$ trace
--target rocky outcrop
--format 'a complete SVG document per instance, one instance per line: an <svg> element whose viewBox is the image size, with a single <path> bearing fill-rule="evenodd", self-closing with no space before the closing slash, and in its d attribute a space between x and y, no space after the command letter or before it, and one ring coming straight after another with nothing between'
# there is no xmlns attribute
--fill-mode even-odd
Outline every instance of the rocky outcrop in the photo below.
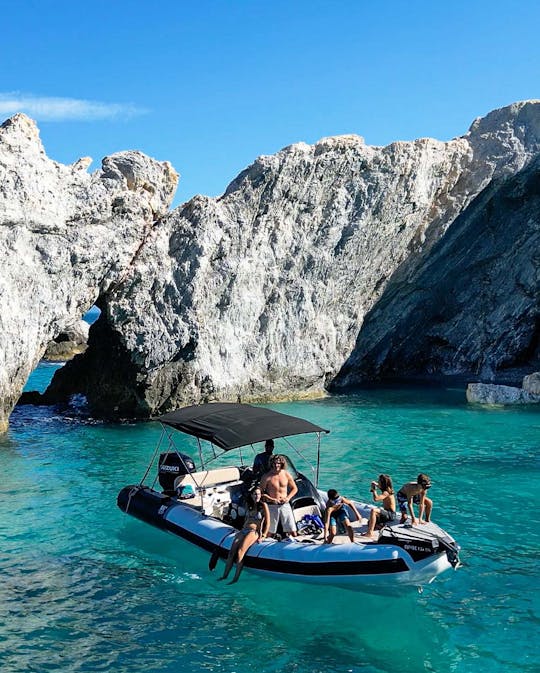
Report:
<svg viewBox="0 0 540 673"><path fill-rule="evenodd" d="M536 396L540 398L540 372L535 372L531 374L524 377L522 385L523 389L530 394Z"/></svg>
<svg viewBox="0 0 540 673"><path fill-rule="evenodd" d="M493 180L460 216L427 254L418 256L414 265L411 260L394 274L377 303L366 317L358 336L356 347L334 382L336 389L359 381L431 374L454 375L463 373L479 375L484 381L490 381L506 368L538 361L539 350L540 230L540 157L514 176Z"/></svg>
<svg viewBox="0 0 540 673"><path fill-rule="evenodd" d="M63 361L71 359L76 355L82 353L86 350L89 331L89 324L83 320L79 320L77 323L71 326L65 331L60 333L47 347L43 357L44 360L57 361Z"/></svg>
<svg viewBox="0 0 540 673"><path fill-rule="evenodd" d="M493 405L504 405L523 404L540 403L540 373L536 372L525 377L521 388L511 386L479 383L469 383L467 387L466 398L469 403L475 403Z"/></svg>
<svg viewBox="0 0 540 673"><path fill-rule="evenodd" d="M272 156L261 157L237 178L219 199L198 197L174 211L156 225L121 280L103 296L102 315L91 330L88 350L58 372L49 392L53 400L83 390L96 412L144 416L186 403L215 399L259 400L321 393L329 387L340 389L367 380L426 373L490 372L534 357L538 339L538 160L540 149L540 102L514 104L474 122L466 136L446 142L425 139L370 148L357 136L326 138L314 145L296 144Z"/></svg>
<svg viewBox="0 0 540 673"><path fill-rule="evenodd" d="M19 397L29 375L43 355L48 344L78 320L96 302L122 280L155 224L168 210L177 182L177 176L169 164L155 161L137 152L122 152L103 159L102 169L90 174L86 171L90 160L81 160L70 166L60 164L46 157L35 123L23 115L17 115L0 125L0 430L5 428L11 410Z"/></svg>

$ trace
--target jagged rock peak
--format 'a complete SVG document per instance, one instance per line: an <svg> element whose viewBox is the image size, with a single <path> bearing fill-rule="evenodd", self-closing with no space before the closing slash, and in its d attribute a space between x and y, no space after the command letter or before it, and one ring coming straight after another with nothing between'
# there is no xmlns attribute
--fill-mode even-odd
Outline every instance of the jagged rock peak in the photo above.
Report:
<svg viewBox="0 0 540 673"><path fill-rule="evenodd" d="M158 162L138 151L124 151L105 157L102 162L102 169L98 176L102 180L118 180L122 182L125 188L142 196L149 201L155 220L167 212L177 187L179 175L168 161Z"/></svg>
<svg viewBox="0 0 540 673"><path fill-rule="evenodd" d="M68 166L46 157L36 124L24 114L18 114L0 125L0 430L7 426L7 419L30 373L40 359L49 343L83 316L86 311L122 279L158 220L168 212L179 177L168 162L159 162L136 151L118 153L104 159L102 169L88 174L88 157Z"/></svg>
<svg viewBox="0 0 540 673"><path fill-rule="evenodd" d="M531 99L524 101L516 102L509 105L494 110L483 116L476 118L471 125L466 135L481 134L490 133L503 131L510 127L517 133L527 131L534 134L538 137L538 133L540 129L540 123L538 115L538 111L540 107L540 99Z"/></svg>
<svg viewBox="0 0 540 673"><path fill-rule="evenodd" d="M78 378L99 412L119 406L122 414L144 415L168 410L178 405L212 399L255 400L322 394L325 388L406 373L474 371L488 362L494 370L533 351L534 267L537 167L530 162L540 151L535 132L521 129L520 106L502 113L499 126L443 142L428 138L371 148L355 136L324 139L314 145L296 143L271 156L261 156L234 180L221 198L197 197L168 215L142 249L124 282L109 295L99 334L77 366L62 370L68 391ZM540 106L533 104L527 113L539 120Z"/></svg>
<svg viewBox="0 0 540 673"><path fill-rule="evenodd" d="M3 122L0 126L0 143L15 152L28 151L33 151L44 155L45 153L40 137L39 130L34 120L22 113L17 113Z"/></svg>

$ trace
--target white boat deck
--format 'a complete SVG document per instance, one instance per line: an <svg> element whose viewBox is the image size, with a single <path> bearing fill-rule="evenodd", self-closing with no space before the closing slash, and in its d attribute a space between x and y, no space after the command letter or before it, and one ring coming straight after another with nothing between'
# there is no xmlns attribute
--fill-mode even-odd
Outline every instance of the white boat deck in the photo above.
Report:
<svg viewBox="0 0 540 673"><path fill-rule="evenodd" d="M385 528L390 527L398 533L404 533L412 537L419 536L423 537L431 535L438 536L443 535L444 531L436 524L432 522L424 524L417 524L413 526L410 523L400 524L399 514L396 521L385 525ZM365 537L367 532L368 522L364 517L361 522L357 521L351 523L354 533L354 541L359 542L364 544L372 542L377 542L380 534L379 530L374 531L373 537L369 538ZM323 531L316 535L311 534L305 535L299 534L296 538L299 542L322 544L324 540ZM350 537L346 534L337 534L333 540L332 544L343 544L350 543Z"/></svg>
<svg viewBox="0 0 540 673"><path fill-rule="evenodd" d="M217 488L212 486L200 489L198 494L188 499L178 499L178 502L191 507L207 515L223 520L231 501L229 488L233 488L243 482L236 482L225 484L220 484ZM417 535L423 537L431 534L437 536L445 533L433 522L413 526L409 523L401 524L399 512L396 521L384 526L389 527L401 533L409 534L413 537ZM366 537L368 523L368 519L364 517L359 521L351 522L354 532L354 541L364 544L378 541L380 531L376 529L371 538ZM308 544L324 544L324 534L321 530L319 533L299 534L293 539ZM334 538L332 544L348 544L350 540L347 534L339 533ZM371 506L364 503L354 502L362 514L368 514Z"/></svg>

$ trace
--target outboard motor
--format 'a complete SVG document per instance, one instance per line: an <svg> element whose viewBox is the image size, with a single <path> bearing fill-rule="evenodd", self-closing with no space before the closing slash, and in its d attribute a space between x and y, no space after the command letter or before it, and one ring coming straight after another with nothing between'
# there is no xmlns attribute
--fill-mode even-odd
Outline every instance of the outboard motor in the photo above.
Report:
<svg viewBox="0 0 540 673"><path fill-rule="evenodd" d="M174 492L174 480L179 476L191 473L196 471L194 462L192 458L185 454L176 452L160 453L158 472L158 476L159 482L164 492Z"/></svg>

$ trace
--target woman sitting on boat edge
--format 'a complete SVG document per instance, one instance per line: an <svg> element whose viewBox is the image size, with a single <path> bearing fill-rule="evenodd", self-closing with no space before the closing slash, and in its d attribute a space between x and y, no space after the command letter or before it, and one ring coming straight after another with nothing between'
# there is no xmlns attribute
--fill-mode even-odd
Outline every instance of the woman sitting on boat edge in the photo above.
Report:
<svg viewBox="0 0 540 673"><path fill-rule="evenodd" d="M247 493L247 508L243 528L236 535L228 555L223 576L219 580L227 579L236 558L236 569L234 577L230 584L237 582L242 571L243 567L245 554L253 544L267 537L270 521L270 517L268 507L266 503L261 501L262 492L260 487L256 487Z"/></svg>

